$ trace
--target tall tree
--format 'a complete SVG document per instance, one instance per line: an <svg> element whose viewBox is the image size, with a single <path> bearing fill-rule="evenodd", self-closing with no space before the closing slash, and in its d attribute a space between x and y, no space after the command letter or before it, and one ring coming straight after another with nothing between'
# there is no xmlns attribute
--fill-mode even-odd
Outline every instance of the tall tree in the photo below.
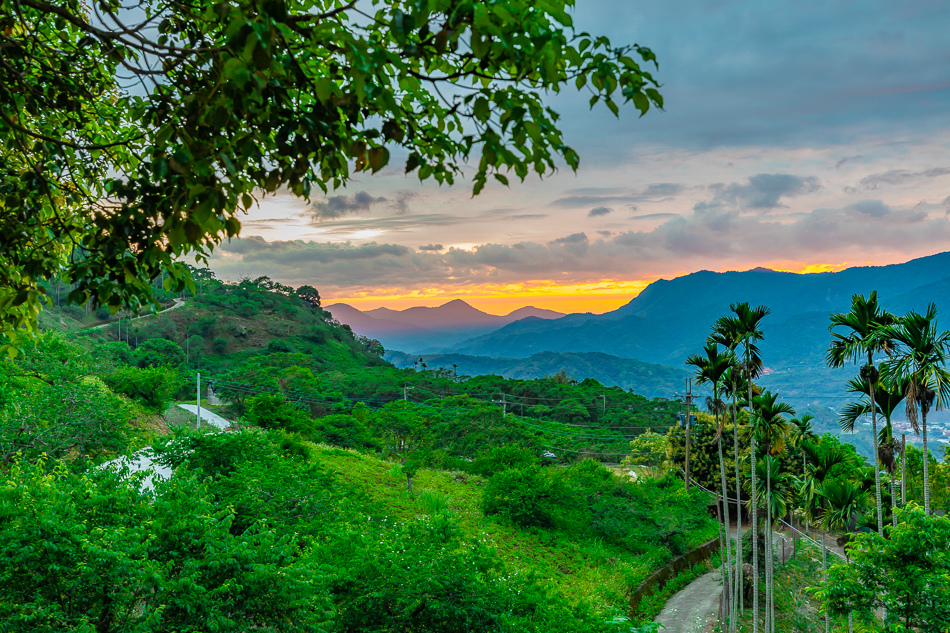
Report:
<svg viewBox="0 0 950 633"><path fill-rule="evenodd" d="M785 415L794 415L794 409L787 403L778 401L778 394L767 391L753 399L757 414L753 419L752 436L760 440L765 459L768 465L765 469L767 479L766 486L765 508L766 512L765 534L767 558L766 563L766 632L774 633L774 552L772 530L774 520L771 477L778 465L773 465L773 456L780 454L785 446L789 430ZM752 457L758 469L758 454L753 452Z"/></svg>
<svg viewBox="0 0 950 633"><path fill-rule="evenodd" d="M730 309L734 314L719 317L713 331L720 333L724 338L736 341L736 345L742 345L744 354L744 369L747 385L750 416L753 397L753 379L758 376L762 366L761 354L756 344L765 337L760 327L761 322L770 312L769 308L761 305L753 307L747 302L732 303ZM753 548L753 633L758 633L759 594L758 589L758 557L757 548ZM755 531L757 524L756 473L753 457L750 461L752 506L752 524ZM754 456L756 452L756 441L754 432L751 436L750 454Z"/></svg>
<svg viewBox="0 0 950 633"><path fill-rule="evenodd" d="M284 189L302 197L346 184L354 172L378 172L390 162L391 152L422 180L450 183L471 164L475 194L492 178L506 185L510 176L523 180L530 172L549 173L562 161L576 170L579 156L564 142L559 115L545 104L546 95L567 88L591 91L590 105L601 103L615 115L628 100L642 113L663 103L646 65L656 62L654 52L641 46L615 46L606 38L575 30L571 15L574 2L389 0L369 4L318 0L292 2L144 0L129 5L111 0L11 0L0 3L0 243L0 332L9 334L34 323L43 299L40 281L56 276L73 285L70 300L136 308L151 302L151 281L168 268L171 286L183 289L188 275L175 258L190 253L204 259L221 240L239 234L239 216L260 197Z"/></svg>
<svg viewBox="0 0 950 633"><path fill-rule="evenodd" d="M723 514L721 518L725 535L726 563L726 573L723 579L724 594L726 598L726 607L724 611L727 623L731 631L733 613L732 604L735 598L733 594L731 578L732 570L732 552L730 532L730 519L725 466L722 447L722 436L724 423L723 406L720 396L724 379L733 365L734 355L729 351L720 352L716 343L707 343L702 354L693 354L687 358L686 364L696 368L697 384L710 384L713 394L708 406L714 414L717 429L716 436L719 463ZM687 423L687 433L689 433L691 424Z"/></svg>
<svg viewBox="0 0 950 633"><path fill-rule="evenodd" d="M813 430L811 422L815 417L810 414L805 414L801 416L790 420L790 439L793 445L801 451L802 455L802 481L804 481L807 472L806 459L806 454L801 448L804 443L814 441L817 437ZM807 519L807 513L806 512L806 534L808 530Z"/></svg>
<svg viewBox="0 0 950 633"><path fill-rule="evenodd" d="M892 524L896 526L897 515L896 510L896 501L897 497L895 483L898 449L894 438L892 418L905 397L909 381L905 378L896 380L892 386L880 380L873 391L878 414L884 417L885 422L878 435L878 444L880 461L889 474L891 483ZM858 419L871 413L871 386L866 379L859 377L849 381L848 388L849 392L866 394L867 398L846 405L839 414L839 424L844 432L853 432L854 425Z"/></svg>
<svg viewBox="0 0 950 633"><path fill-rule="evenodd" d="M931 303L924 315L911 310L895 323L881 329L880 337L893 341L894 346L891 359L882 364L884 381L893 384L906 379L905 408L908 420L916 433L922 434L924 458L923 467L924 508L926 513L930 513L930 492L928 463L927 414L935 402L937 411L942 409L950 394L950 374L945 367L950 351L950 332L938 332L936 320L937 314L936 306ZM919 407L920 413L919 420L917 413Z"/></svg>
<svg viewBox="0 0 950 633"><path fill-rule="evenodd" d="M857 294L853 295L851 311L847 313L833 313L830 317L831 323L829 328L832 332L832 341L826 356L827 364L832 367L842 367L847 361L860 362L866 357L867 362L861 369L861 376L869 385L871 402L875 401L875 390L880 373L874 363L873 354L888 350L890 346L888 338L881 335L881 329L894 323L895 317L881 308L877 298L877 292L873 290L867 298ZM872 420L873 446L873 460L875 472L875 498L877 513L877 530L883 533L883 517L877 423L877 407L870 407ZM843 332L834 332L836 328L846 330Z"/></svg>
<svg viewBox="0 0 950 633"><path fill-rule="evenodd" d="M741 342L738 329L733 327L728 319L719 319L714 325L710 334L707 338L707 343L713 343L724 346L733 353L733 362L723 379L724 393L732 398L731 414L733 426L733 454L735 474L737 539L741 544L742 524L742 480L740 472L738 412L740 395L745 392L745 382L742 370L742 362L734 355ZM734 582L734 592L735 598L731 616L736 628L739 612L744 612L744 597L742 557L742 546L736 547Z"/></svg>

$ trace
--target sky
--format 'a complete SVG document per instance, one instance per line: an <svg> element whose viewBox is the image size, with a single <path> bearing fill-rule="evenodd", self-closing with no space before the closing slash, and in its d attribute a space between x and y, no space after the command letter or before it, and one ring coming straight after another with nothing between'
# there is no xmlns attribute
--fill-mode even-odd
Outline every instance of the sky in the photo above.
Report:
<svg viewBox="0 0 950 633"><path fill-rule="evenodd" d="M563 116L565 141L581 155L577 173L564 166L557 173L505 187L495 182L474 198L470 179L446 188L405 175L398 161L375 175L361 174L343 188L307 201L283 194L265 199L243 219L242 238L220 245L210 265L224 280L267 275L286 284L316 286L327 304L343 301L357 308L435 306L459 297L490 313L503 314L527 304L567 312L606 312L625 304L652 281L702 270L727 271L762 267L799 272L838 270L855 265L883 265L950 250L950 36L950 4L946 0L779 2L655 0L578 0L573 14L577 29L609 36L614 44L638 42L657 53L665 108L640 118L631 104L622 109L618 120L604 108L588 109L588 95L561 93L548 101Z"/></svg>

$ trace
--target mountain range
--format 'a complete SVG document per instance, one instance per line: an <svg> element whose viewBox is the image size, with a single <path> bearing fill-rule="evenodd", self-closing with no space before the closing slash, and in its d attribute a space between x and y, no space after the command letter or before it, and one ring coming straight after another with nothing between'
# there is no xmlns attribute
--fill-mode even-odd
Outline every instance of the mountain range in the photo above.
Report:
<svg viewBox="0 0 950 633"><path fill-rule="evenodd" d="M415 367L421 357L429 369L443 369L461 376L498 375L508 378L529 380L554 375L562 371L570 378L580 381L586 378L592 378L609 386L617 385L649 398L657 397L672 398L684 389L686 379L690 374L684 369L595 352L580 353L566 352L541 352L526 358L503 358L481 357L459 354L434 354L414 355L396 351L388 351L385 358L398 367Z"/></svg>
<svg viewBox="0 0 950 633"><path fill-rule="evenodd" d="M700 271L673 279L655 281L620 309L600 315L521 312L480 322L440 319L441 314L463 315L480 312L458 300L439 308L414 308L398 312L381 309L339 318L364 335L374 331L387 348L405 351L407 356L436 353L457 355L437 358L436 363L456 364L468 373L493 373L514 377L554 373L558 364L577 373L576 378L594 377L606 384L627 384L639 391L653 390L653 385L629 383L637 373L613 359L631 359L683 369L686 356L700 351L711 326L718 317L730 313L730 304L742 301L769 307L772 313L761 322L765 337L761 344L766 367L761 383L800 410L816 414L819 430L836 430L836 410L853 398L844 391L847 380L857 372L856 366L830 370L823 360L830 341L829 314L849 311L852 296L876 291L885 310L901 315L909 310L924 311L931 302L937 305L939 325L950 326L950 251L893 265L856 267L836 272L803 274L774 271L760 268L741 272ZM950 424L945 413L933 416L935 441L950 442ZM604 355L593 363L582 360L585 354ZM483 328L482 332L462 340L465 334ZM369 314L373 321L358 321Z"/></svg>
<svg viewBox="0 0 950 633"><path fill-rule="evenodd" d="M487 333L524 318L534 318L547 320L565 317L563 313L526 306L504 315L493 315L477 309L462 300L457 299L436 307L415 307L402 310L383 308L361 311L345 303L330 304L325 308L339 321L348 325L359 334L380 340L387 349L405 350L414 353L436 352L471 338Z"/></svg>

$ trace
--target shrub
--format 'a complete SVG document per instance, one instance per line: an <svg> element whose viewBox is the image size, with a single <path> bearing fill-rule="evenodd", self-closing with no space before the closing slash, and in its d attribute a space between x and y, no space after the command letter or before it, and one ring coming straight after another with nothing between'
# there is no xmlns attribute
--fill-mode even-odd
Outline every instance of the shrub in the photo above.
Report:
<svg viewBox="0 0 950 633"><path fill-rule="evenodd" d="M498 446L478 454L467 470L473 473L488 477L503 470L528 468L538 464L538 458L529 450L516 446Z"/></svg>
<svg viewBox="0 0 950 633"><path fill-rule="evenodd" d="M165 367L176 368L181 366L186 360L185 352L180 346L172 341L157 338L148 340L134 350L133 359L138 367Z"/></svg>
<svg viewBox="0 0 950 633"><path fill-rule="evenodd" d="M484 490L482 502L484 512L489 515L500 515L523 527L565 527L565 516L570 508L578 501L558 478L553 477L546 471L537 466L531 466L526 468L505 470L495 474L489 480Z"/></svg>
<svg viewBox="0 0 950 633"><path fill-rule="evenodd" d="M127 366L121 366L101 376L102 380L114 391L125 395L156 413L162 413L166 408L171 397L179 388L180 377L177 371L164 367L152 367L142 368Z"/></svg>
<svg viewBox="0 0 950 633"><path fill-rule="evenodd" d="M290 353L293 351L290 345L285 341L281 339L273 339L267 343L267 351L270 353Z"/></svg>
<svg viewBox="0 0 950 633"><path fill-rule="evenodd" d="M228 343L226 339L222 338L216 338L213 342L212 346L215 353L222 354L226 352L228 347Z"/></svg>

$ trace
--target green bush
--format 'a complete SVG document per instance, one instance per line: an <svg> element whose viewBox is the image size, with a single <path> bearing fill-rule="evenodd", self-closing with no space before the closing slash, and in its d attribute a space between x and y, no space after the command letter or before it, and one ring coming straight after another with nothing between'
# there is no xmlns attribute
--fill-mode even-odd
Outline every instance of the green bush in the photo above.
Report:
<svg viewBox="0 0 950 633"><path fill-rule="evenodd" d="M285 341L281 339L273 339L267 343L267 351L270 353L290 353L293 351L290 345Z"/></svg>
<svg viewBox="0 0 950 633"><path fill-rule="evenodd" d="M102 375L102 380L114 391L125 395L156 413L164 412L172 396L179 389L180 377L178 371L165 367L149 367L143 368L128 366L122 366Z"/></svg>
<svg viewBox="0 0 950 633"><path fill-rule="evenodd" d="M258 394L247 399L247 409L244 416L245 421L263 428L281 429L306 435L312 433L315 425L313 420L301 409L287 402L283 397L269 394Z"/></svg>
<svg viewBox="0 0 950 633"><path fill-rule="evenodd" d="M228 341L223 338L215 338L212 345L215 354L223 354L227 351L228 347Z"/></svg>
<svg viewBox="0 0 950 633"><path fill-rule="evenodd" d="M549 471L538 466L531 466L526 468L505 470L497 473L490 478L483 492L482 506L485 513L489 515L500 515L523 527L568 527L567 517L580 500L563 483L558 477L554 477Z"/></svg>
<svg viewBox="0 0 950 633"><path fill-rule="evenodd" d="M516 446L497 446L481 453L476 457L468 468L470 472L487 477L504 470L528 468L539 464L539 460L532 451Z"/></svg>
<svg viewBox="0 0 950 633"><path fill-rule="evenodd" d="M165 367L176 368L181 366L186 360L185 352L179 345L169 340L158 338L154 338L146 341L135 349L133 356L134 363L140 367Z"/></svg>

